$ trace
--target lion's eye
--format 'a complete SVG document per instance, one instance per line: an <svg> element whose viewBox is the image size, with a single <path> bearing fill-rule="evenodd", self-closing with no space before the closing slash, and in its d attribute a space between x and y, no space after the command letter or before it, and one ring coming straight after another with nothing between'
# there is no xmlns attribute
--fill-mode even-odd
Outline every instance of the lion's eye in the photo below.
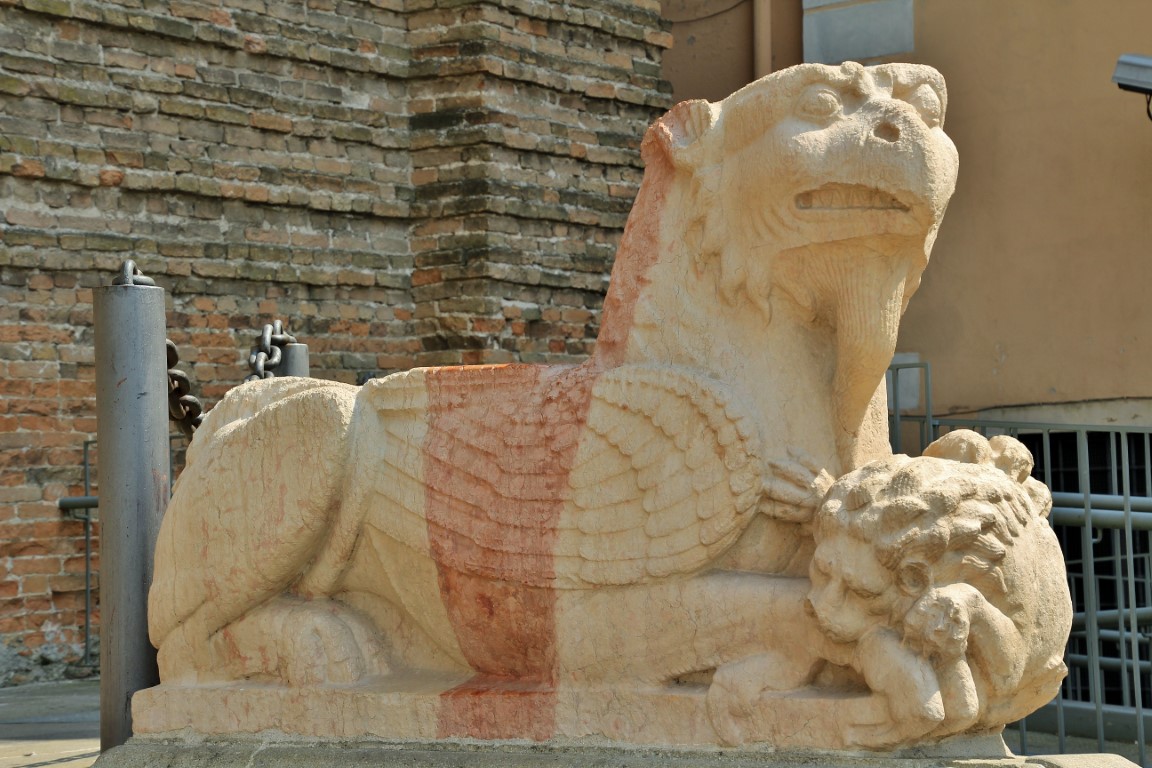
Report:
<svg viewBox="0 0 1152 768"><path fill-rule="evenodd" d="M943 117L943 109L941 100L935 89L925 83L916 88L913 92L906 97L906 101L917 109L925 123L930 127L936 127L940 125Z"/></svg>
<svg viewBox="0 0 1152 768"><path fill-rule="evenodd" d="M841 101L839 95L833 90L825 85L810 86L802 95L797 103L796 114L803 119L814 122L824 122L838 114L841 108Z"/></svg>

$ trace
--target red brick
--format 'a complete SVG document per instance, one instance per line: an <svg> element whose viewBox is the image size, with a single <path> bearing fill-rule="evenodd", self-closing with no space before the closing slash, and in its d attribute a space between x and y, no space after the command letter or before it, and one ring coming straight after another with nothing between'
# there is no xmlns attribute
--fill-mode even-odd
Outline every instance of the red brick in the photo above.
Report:
<svg viewBox="0 0 1152 768"><path fill-rule="evenodd" d="M12 561L9 572L14 575L51 575L60 573L62 565L61 557L56 556L35 556L17 558Z"/></svg>
<svg viewBox="0 0 1152 768"><path fill-rule="evenodd" d="M100 171L98 177L100 185L107 187L116 187L122 184L124 177L124 172L118 169L107 168Z"/></svg>
<svg viewBox="0 0 1152 768"><path fill-rule="evenodd" d="M472 321L472 330L482 333L498 333L504 329L505 325L505 321L501 318L477 318Z"/></svg>
<svg viewBox="0 0 1152 768"><path fill-rule="evenodd" d="M132 168L142 168L144 164L142 153L136 151L126 150L114 150L110 149L105 152L107 158L109 162L114 164Z"/></svg>
<svg viewBox="0 0 1152 768"><path fill-rule="evenodd" d="M43 229L53 228L57 225L58 221L56 217L39 212L13 207L12 207L7 210L5 217L8 223L17 226L31 227Z"/></svg>
<svg viewBox="0 0 1152 768"><path fill-rule="evenodd" d="M253 113L250 119L250 123L253 127L257 128L285 133L291 133L293 129L293 121L290 119L281 115L261 113Z"/></svg>
<svg viewBox="0 0 1152 768"><path fill-rule="evenodd" d="M24 609L27 614L40 614L49 613L53 610L53 606L51 598L46 596L32 596L24 598Z"/></svg>
<svg viewBox="0 0 1152 768"><path fill-rule="evenodd" d="M13 176L28 178L40 178L44 177L46 172L44 164L38 160L24 158L11 167L11 172Z"/></svg>
<svg viewBox="0 0 1152 768"><path fill-rule="evenodd" d="M0 635L9 635L26 632L28 624L24 613L6 613L3 608L0 608Z"/></svg>
<svg viewBox="0 0 1152 768"><path fill-rule="evenodd" d="M419 286L432 284L442 282L442 275L439 269L425 269L421 270L416 270L412 273L411 280L413 286Z"/></svg>
<svg viewBox="0 0 1152 768"><path fill-rule="evenodd" d="M54 545L59 545L59 540L50 542L46 541L0 541L0 557L9 557L16 558L21 557L40 556L52 554Z"/></svg>
<svg viewBox="0 0 1152 768"><path fill-rule="evenodd" d="M269 202L269 188L256 185L247 185L244 189L244 198L249 201L254 202Z"/></svg>

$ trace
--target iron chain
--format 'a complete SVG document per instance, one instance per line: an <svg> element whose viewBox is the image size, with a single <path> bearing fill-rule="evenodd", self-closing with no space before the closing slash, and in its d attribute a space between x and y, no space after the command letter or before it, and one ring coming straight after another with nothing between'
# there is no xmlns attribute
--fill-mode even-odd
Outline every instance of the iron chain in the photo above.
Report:
<svg viewBox="0 0 1152 768"><path fill-rule="evenodd" d="M272 324L264 324L257 346L252 348L249 359L249 363L252 373L245 378L245 382L271 378L275 376L274 371L282 361L284 345L297 343L297 339L284 330L282 321L277 320Z"/></svg>
<svg viewBox="0 0 1152 768"><path fill-rule="evenodd" d="M190 394L191 385L187 373L174 367L180 362L176 346L172 341L166 339L166 346L169 388L168 403L170 420L176 423L189 441L203 420L203 408L199 399Z"/></svg>

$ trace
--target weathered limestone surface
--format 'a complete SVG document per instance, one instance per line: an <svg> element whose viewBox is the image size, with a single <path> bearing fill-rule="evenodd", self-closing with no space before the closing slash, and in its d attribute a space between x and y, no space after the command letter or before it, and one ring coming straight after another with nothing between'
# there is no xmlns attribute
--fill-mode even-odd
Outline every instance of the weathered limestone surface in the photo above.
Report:
<svg viewBox="0 0 1152 768"><path fill-rule="evenodd" d="M583 365L422 368L353 386L303 379L268 380L233 390L209 415L193 443L161 532L148 611L164 684L134 699L135 732L149 736L282 734L323 739L464 739L839 750L961 749L977 757L1004 757L1001 727L1052 698L1065 672L1061 657L1072 616L1060 552L1046 519L1052 498L1030 475L1032 457L1017 441L960 432L945 436L918 459L889 455L883 381L904 306L918 283L956 178L956 151L942 129L947 94L938 72L920 65L804 65L763 78L719 103L685 102L651 126L644 140L645 176L616 261L595 354Z"/></svg>

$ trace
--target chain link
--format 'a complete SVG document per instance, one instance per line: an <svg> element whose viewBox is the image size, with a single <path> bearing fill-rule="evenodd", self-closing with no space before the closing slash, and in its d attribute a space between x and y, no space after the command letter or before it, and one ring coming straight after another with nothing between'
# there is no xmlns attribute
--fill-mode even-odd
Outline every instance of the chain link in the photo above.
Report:
<svg viewBox="0 0 1152 768"><path fill-rule="evenodd" d="M275 377L274 370L281 364L284 345L297 343L297 339L285 331L282 321L278 320L271 324L264 325L256 347L252 348L249 358L249 363L252 373L245 378L245 382L255 381Z"/></svg>
<svg viewBox="0 0 1152 768"><path fill-rule="evenodd" d="M176 346L172 341L166 339L166 351L169 383L168 402L170 420L176 423L189 441L203 420L203 408L199 399L190 394L190 380L185 372L174 367L180 362Z"/></svg>
<svg viewBox="0 0 1152 768"><path fill-rule="evenodd" d="M144 275L133 260L125 260L122 264L120 273L112 281L112 285L156 286L155 280Z"/></svg>

